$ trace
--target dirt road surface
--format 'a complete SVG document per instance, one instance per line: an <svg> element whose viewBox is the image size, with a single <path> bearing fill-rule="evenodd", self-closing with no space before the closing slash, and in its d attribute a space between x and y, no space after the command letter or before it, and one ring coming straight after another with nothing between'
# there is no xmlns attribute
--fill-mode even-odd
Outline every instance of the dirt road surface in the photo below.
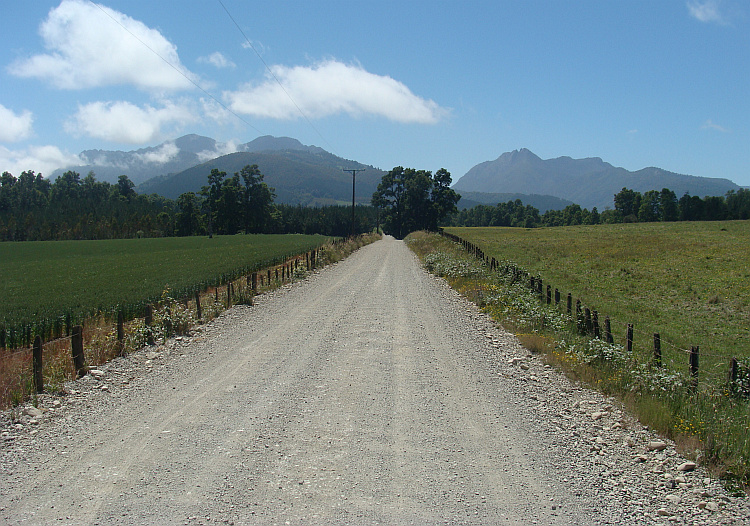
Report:
<svg viewBox="0 0 750 526"><path fill-rule="evenodd" d="M4 433L3 466L0 475L0 522L11 524L555 524L610 524L663 521L651 499L659 481L629 493L606 482L628 474L616 463L633 464L631 451L643 437L633 427L618 444L589 418L595 408L617 423L627 420L602 398L569 384L565 378L538 362L438 279L426 274L404 243L388 238L362 249L346 260L284 290L258 297L254 307L237 307L192 336L116 360L99 374L71 384L69 393L42 415ZM591 447L594 435L606 436L599 450ZM694 508L700 520L719 516ZM562 399L567 409L555 408ZM611 459L600 451L613 450Z"/></svg>

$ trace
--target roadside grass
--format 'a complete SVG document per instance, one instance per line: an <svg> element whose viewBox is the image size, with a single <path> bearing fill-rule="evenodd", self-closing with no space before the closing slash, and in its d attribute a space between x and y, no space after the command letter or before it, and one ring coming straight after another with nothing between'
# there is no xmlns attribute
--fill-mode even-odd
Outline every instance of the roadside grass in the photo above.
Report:
<svg viewBox="0 0 750 526"><path fill-rule="evenodd" d="M253 291L249 273L261 270L260 263L242 267L239 277L200 290L200 318L194 293L188 296L178 295L165 283L157 299L139 301L154 304L153 323L147 327L143 317L136 317L124 323L123 341L117 339L116 318L111 311L98 312L82 320L85 324L84 337L84 354L87 367L102 365L117 356L132 352L153 342L158 344L173 336L190 334L192 329L217 317L230 305L242 304L253 305L253 296L276 289L286 283L302 280L309 274L304 256L296 255L269 257L267 252L265 261L275 261L272 265L262 268L257 286L257 291ZM35 398L35 389L32 374L32 353L30 348L0 349L0 409L15 406ZM76 373L72 363L70 337L62 337L43 343L43 375L46 392L57 392L62 390L64 382L74 378ZM308 242L301 245L283 244L284 251L301 246L303 252L318 245L316 269L341 260L361 247L380 239L381 235L367 234L353 239L332 241L319 246L325 238L318 236L304 236ZM205 251L199 250L193 253L193 262L201 267L200 257L210 260L215 256ZM112 294L105 281L97 281L103 293ZM285 280L275 278L283 265L285 268ZM229 284L231 284L231 298L227 298ZM310 244L310 238L316 238L317 244ZM174 257L163 253L166 260ZM270 269L271 280L267 278Z"/></svg>
<svg viewBox="0 0 750 526"><path fill-rule="evenodd" d="M564 302L548 305L528 286L528 282L499 271L491 271L484 262L468 254L462 246L438 235L419 232L406 237L410 248L417 253L429 271L446 278L453 287L478 305L518 338L530 351L543 353L546 360L557 365L572 379L619 398L646 425L675 441L683 454L706 465L740 495L741 485L750 482L750 405L747 398L736 396L724 375L705 375L695 388L687 369L687 362L659 367L653 365L649 349L635 347L629 355L622 339L612 344L579 333L575 313L568 316ZM535 245L520 242L516 239L534 231L519 229L496 229L502 241L495 241L490 229L477 229L477 235L471 236L471 229L450 229L450 232L479 245L489 257L503 257L503 263L520 263L510 257L517 253L519 261L542 261L529 253ZM608 303L593 294L594 285L587 284L588 300L604 311ZM489 239L507 251L498 253L485 239ZM716 294L703 284L698 295ZM610 290L615 279L605 280L604 290ZM512 245L517 252L510 253L506 245ZM520 267L535 276L534 269ZM715 275L717 283L727 278ZM689 341L691 334L686 332L683 337ZM648 274L641 272L642 280ZM548 274L539 272L546 279Z"/></svg>
<svg viewBox="0 0 750 526"><path fill-rule="evenodd" d="M501 228L449 228L445 231L479 245L489 257L513 262L549 284L599 312L601 321L605 315L610 317L616 341L624 342L626 325L634 324L634 345L644 351L653 348L653 333L659 333L662 341L663 362L671 369L688 370L687 351L693 346L700 347L700 377L715 382L726 378L730 358L750 359L750 221L725 222L706 222L652 223L525 229Z"/></svg>

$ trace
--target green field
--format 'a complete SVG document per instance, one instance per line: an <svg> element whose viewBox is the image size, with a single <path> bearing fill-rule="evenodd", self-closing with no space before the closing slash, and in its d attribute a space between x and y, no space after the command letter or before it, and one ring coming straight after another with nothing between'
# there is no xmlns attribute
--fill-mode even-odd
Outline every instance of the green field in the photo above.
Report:
<svg viewBox="0 0 750 526"><path fill-rule="evenodd" d="M750 221L724 222L624 224L530 229L504 228L447 228L446 231L477 244L492 258L512 261L542 279L565 296L569 292L586 306L599 311L602 321L605 315L611 316L613 332L622 343L626 323L635 324L635 345L645 350L653 348L653 333L660 333L666 361L677 370L687 369L688 359L684 350L696 345L701 349L701 377L724 378L730 357L750 358Z"/></svg>
<svg viewBox="0 0 750 526"><path fill-rule="evenodd" d="M418 233L406 239L432 272L445 277L449 283L514 333L529 351L543 353L546 361L563 369L573 379L617 398L646 426L676 441L679 452L708 466L714 474L723 477L734 495L744 495L743 485L750 485L750 266L750 221L605 225L531 229L513 228L449 228L445 231L477 245L488 256L501 261L501 268L495 271L448 238ZM577 316L568 316L565 307L567 293L587 307L611 318L614 344L582 334ZM547 284L561 291L562 305L547 305L529 288L526 276L519 282L514 272L505 272L503 261L517 266ZM690 375L687 351L693 346L700 346L698 377ZM653 334L657 332L662 336L663 367L653 360ZM631 354L625 346L625 324L634 324L634 348ZM730 358L737 357L736 379L729 381Z"/></svg>
<svg viewBox="0 0 750 526"><path fill-rule="evenodd" d="M57 318L68 315L78 320L98 311L109 311L118 306L132 312L149 302L157 300L167 286L174 294L189 293L199 288L223 283L228 279L277 263L287 257L308 251L323 244L328 238L321 236L289 235L238 235L232 236L136 239L89 241L67 241L0 243L0 259L3 276L0 286L0 327L4 325L9 329L25 325L48 326Z"/></svg>

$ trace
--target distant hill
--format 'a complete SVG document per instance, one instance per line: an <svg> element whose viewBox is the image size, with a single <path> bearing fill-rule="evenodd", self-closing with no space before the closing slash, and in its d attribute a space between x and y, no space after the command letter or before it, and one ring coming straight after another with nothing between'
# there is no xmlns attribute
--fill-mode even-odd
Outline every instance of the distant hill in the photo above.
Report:
<svg viewBox="0 0 750 526"><path fill-rule="evenodd" d="M136 185L153 177L160 175L179 172L225 153L220 150L221 145L211 138L195 135L187 135L172 141L168 141L157 146L127 152L104 150L88 150L81 152L80 157L86 164L69 167L63 170L57 170L50 175L53 180L67 170L76 171L84 178L91 170L95 173L97 180L115 183L120 175L127 175Z"/></svg>
<svg viewBox="0 0 750 526"><path fill-rule="evenodd" d="M456 182L453 188L460 193L470 192L531 194L540 192L576 203L590 209L595 206L601 211L607 207L612 208L614 195L625 187L641 192L666 188L673 190L679 198L687 192L694 196L723 195L730 190L737 190L741 188L730 180L683 175L652 167L633 172L615 167L599 158L573 159L569 157L543 160L525 148L505 153L495 160L481 163L475 166Z"/></svg>
<svg viewBox="0 0 750 526"><path fill-rule="evenodd" d="M116 183L120 175L127 175L139 193L156 193L175 200L183 192L191 191L198 192L207 182L208 175L213 168L226 171L228 175L238 172L246 165L258 164L268 184L276 189L277 202L293 204L312 205L351 203L352 176L342 169L366 169L356 175L357 187L356 191L357 203L368 203L384 172L376 168L338 157L318 147L304 145L294 138L285 137L261 136L248 143L236 145L219 143L212 138L191 134L156 146L132 151L86 150L79 155L87 163L53 172L53 179L68 170L76 171L84 177L91 171L95 173L97 180Z"/></svg>
<svg viewBox="0 0 750 526"><path fill-rule="evenodd" d="M139 193L156 193L175 200L183 192L199 192L202 186L207 185L207 177L214 167L231 175L248 165L257 164L267 184L276 190L276 202L282 203L308 205L344 204L351 203L352 175L342 169L365 169L356 175L356 202L369 203L373 193L385 172L376 168L338 157L318 147L303 147L299 149L284 149L234 153L222 156L178 173L154 178L139 185L136 189ZM262 146L272 146L280 144L263 138Z"/></svg>
<svg viewBox="0 0 750 526"><path fill-rule="evenodd" d="M171 141L167 141L159 145L127 152L106 150L85 150L78 155L86 164L55 171L50 175L53 180L67 170L76 171L84 177L91 171L95 173L97 180L116 183L120 175L127 175L131 181L137 185L155 177L175 174L231 152L257 152L271 150L298 150L316 153L324 150L314 146L305 146L295 139L287 137L261 136L248 143L237 145L219 143L212 138L191 134Z"/></svg>
<svg viewBox="0 0 750 526"><path fill-rule="evenodd" d="M538 209L542 214L548 210L563 210L565 207L575 203L557 197L545 195L512 193L487 193L463 191L457 191L462 196L457 205L459 209L464 209L471 208L479 204L488 205L496 205L499 203L505 203L519 199L526 205L530 205Z"/></svg>

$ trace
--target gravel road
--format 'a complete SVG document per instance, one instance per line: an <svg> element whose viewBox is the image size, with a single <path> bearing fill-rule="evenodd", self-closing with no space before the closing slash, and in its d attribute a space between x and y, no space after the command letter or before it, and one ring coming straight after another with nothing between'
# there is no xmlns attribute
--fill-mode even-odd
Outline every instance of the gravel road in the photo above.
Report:
<svg viewBox="0 0 750 526"><path fill-rule="evenodd" d="M620 409L615 402L576 385L519 346L518 342L450 289L443 281L424 272L404 243L389 237L302 281L256 298L255 307L236 307L190 335L119 358L81 380L66 385L66 394L40 397L42 411L1 417L0 522L11 524L550 524L747 524L750 513L744 499L729 498L718 483L685 463L666 440L663 444Z"/></svg>

